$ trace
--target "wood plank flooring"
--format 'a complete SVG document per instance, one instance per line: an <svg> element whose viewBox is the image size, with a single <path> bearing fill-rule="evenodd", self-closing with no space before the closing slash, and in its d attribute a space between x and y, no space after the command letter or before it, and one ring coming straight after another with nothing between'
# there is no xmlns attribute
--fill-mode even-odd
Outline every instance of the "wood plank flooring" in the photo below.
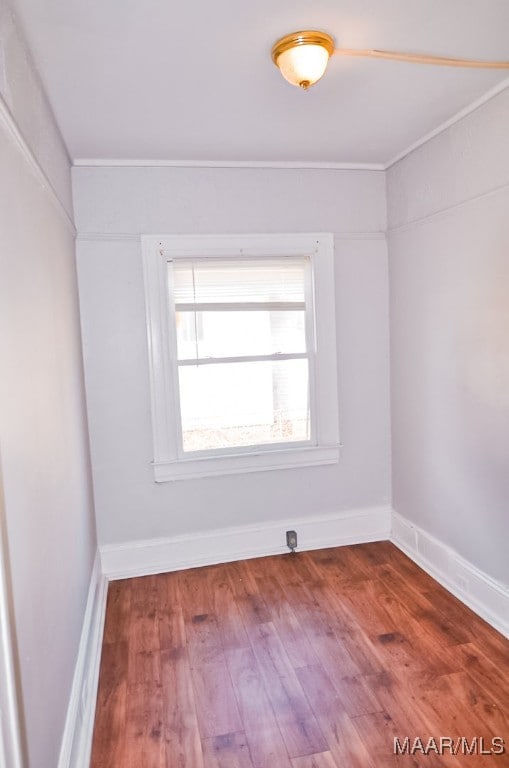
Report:
<svg viewBox="0 0 509 768"><path fill-rule="evenodd" d="M109 585L91 768L384 768L405 767L502 768L509 765L509 642L460 603L389 542L368 544L265 558L115 582ZM505 754L452 755L446 742L444 755L437 755L432 743L428 754L405 755L394 755L394 736L401 742L408 736L412 746L418 736L426 748L430 737L442 737L478 739L474 752L491 749L493 736L505 739Z"/></svg>

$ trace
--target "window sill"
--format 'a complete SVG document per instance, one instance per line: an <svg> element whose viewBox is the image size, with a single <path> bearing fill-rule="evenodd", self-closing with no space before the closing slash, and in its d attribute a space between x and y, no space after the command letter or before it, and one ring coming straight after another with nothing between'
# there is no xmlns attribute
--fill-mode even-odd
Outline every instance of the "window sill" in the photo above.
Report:
<svg viewBox="0 0 509 768"><path fill-rule="evenodd" d="M233 474L277 470L310 466L328 465L338 463L340 448L339 444L331 446L317 446L269 451L254 453L214 457L209 457L153 462L155 481L158 483L183 479L192 479Z"/></svg>

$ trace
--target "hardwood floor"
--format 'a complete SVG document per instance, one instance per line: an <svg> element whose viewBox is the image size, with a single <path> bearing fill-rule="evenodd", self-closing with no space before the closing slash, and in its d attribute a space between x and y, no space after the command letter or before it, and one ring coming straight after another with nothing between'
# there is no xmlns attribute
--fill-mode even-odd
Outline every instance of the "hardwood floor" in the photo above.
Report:
<svg viewBox="0 0 509 768"><path fill-rule="evenodd" d="M257 559L111 583L109 588L91 768L382 768L398 766L498 768L509 765L509 642L454 598L389 542L376 543ZM394 736L402 746L407 735L416 753L394 755ZM457 756L440 737L467 738ZM505 739L504 754L478 754L491 749L493 736ZM474 754L460 756L467 745Z"/></svg>

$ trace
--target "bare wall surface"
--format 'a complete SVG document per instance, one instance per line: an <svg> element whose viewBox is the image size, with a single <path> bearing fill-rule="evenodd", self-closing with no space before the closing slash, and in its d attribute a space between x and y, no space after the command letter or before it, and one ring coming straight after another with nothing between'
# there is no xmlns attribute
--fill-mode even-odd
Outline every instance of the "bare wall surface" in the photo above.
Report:
<svg viewBox="0 0 509 768"><path fill-rule="evenodd" d="M393 505L395 510L441 540L479 568L507 585L509 581L508 541L509 457L509 144L506 137L509 120L509 91L505 92L388 170L388 182L393 473Z"/></svg>
<svg viewBox="0 0 509 768"><path fill-rule="evenodd" d="M168 536L279 519L292 515L298 518L387 503L390 499L390 451L389 430L387 262L383 231L385 224L384 173L316 170L123 168L74 168L74 199L79 233L78 260L87 396L98 529L101 544ZM342 449L339 465L239 475L155 484L151 466L152 454L149 383L141 250L138 239L122 238L119 233L187 233L298 232L331 231L335 233L338 371L338 393Z"/></svg>
<svg viewBox="0 0 509 768"><path fill-rule="evenodd" d="M0 381L0 452L17 643L14 652L19 664L21 718L28 768L53 768L57 765L78 648L96 544L92 502L84 397L73 229L17 141L6 111L0 104L0 357L3 366ZM16 40L12 18L3 5L0 12L0 59L3 63L1 86L10 106L33 143L32 150L41 154L41 166L49 158L38 139L51 141L52 167L58 170L55 186L62 185L62 202L70 208L70 179L65 150L59 145L41 93L34 91L37 79L28 73L23 44Z"/></svg>

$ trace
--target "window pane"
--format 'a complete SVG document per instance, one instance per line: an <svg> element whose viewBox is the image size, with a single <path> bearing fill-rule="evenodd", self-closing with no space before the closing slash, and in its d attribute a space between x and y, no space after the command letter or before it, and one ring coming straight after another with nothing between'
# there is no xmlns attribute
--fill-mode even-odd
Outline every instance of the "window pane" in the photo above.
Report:
<svg viewBox="0 0 509 768"><path fill-rule="evenodd" d="M183 366L179 368L180 397L184 452L276 443L285 443L309 440L309 379L307 358L297 360L215 364L196 366Z"/></svg>
<svg viewBox="0 0 509 768"><path fill-rule="evenodd" d="M305 298L305 271L308 257L287 257L283 258L238 260L233 259L223 260L210 259L202 260L176 260L173 264L173 284L175 304L190 303L261 302L303 302Z"/></svg>
<svg viewBox="0 0 509 768"><path fill-rule="evenodd" d="M306 352L305 323L305 311L244 311L218 312L176 312L178 360L211 357L233 357Z"/></svg>

